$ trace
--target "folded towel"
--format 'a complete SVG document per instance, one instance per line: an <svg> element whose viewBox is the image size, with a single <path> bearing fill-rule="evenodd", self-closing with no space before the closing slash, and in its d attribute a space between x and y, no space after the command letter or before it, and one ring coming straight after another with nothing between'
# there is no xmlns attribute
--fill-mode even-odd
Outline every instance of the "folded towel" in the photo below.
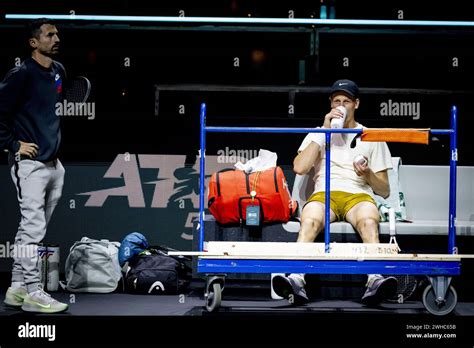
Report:
<svg viewBox="0 0 474 348"><path fill-rule="evenodd" d="M248 161L244 164L239 161L234 166L238 169L246 172L247 173L251 173L259 171L263 171L273 167L276 167L277 163L277 154L268 150L260 149L258 156Z"/></svg>
<svg viewBox="0 0 474 348"><path fill-rule="evenodd" d="M384 222L388 221L388 211L391 207L395 209L395 215L396 221L404 221L408 222L406 214L406 207L404 197L404 195L399 178L399 168L402 162L401 157L392 157L393 169L388 171L388 175L390 187L390 196L385 199L375 194L375 199L380 216L380 221Z"/></svg>

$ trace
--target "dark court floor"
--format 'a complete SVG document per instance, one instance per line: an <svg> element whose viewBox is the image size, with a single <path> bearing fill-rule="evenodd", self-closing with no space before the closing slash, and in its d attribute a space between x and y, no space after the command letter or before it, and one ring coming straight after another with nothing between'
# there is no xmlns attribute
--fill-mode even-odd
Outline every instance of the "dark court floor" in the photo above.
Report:
<svg viewBox="0 0 474 348"><path fill-rule="evenodd" d="M117 292L108 294L71 293L61 292L54 293L54 298L70 304L69 310L63 313L46 315L28 313L3 305L4 294L6 289L2 288L0 295L0 325L7 329L1 330L11 336L8 342L16 341L17 326L27 322L52 323L57 326L58 333L63 333L57 338L75 336L78 342L90 342L90 338L97 333L101 338L94 342L102 342L107 340L101 336L105 322L118 330L124 326L129 330L145 330L149 333L156 331L156 335L161 335L165 331L180 327L183 333L180 339L184 342L203 335L211 337L226 337L235 343L246 341L246 337L251 334L265 343L274 342L284 342L290 332L303 329L310 333L325 333L322 341L347 343L365 342L364 332L371 331L373 337L384 337L389 331L393 343L407 342L407 334L422 332L436 334L454 334L458 337L432 342L428 339L418 339L418 343L447 343L452 344L474 342L474 302L459 301L454 311L447 316L438 317L428 313L421 302L417 298L402 304L387 302L375 308L370 308L363 305L355 298L323 298L313 297L307 305L297 307L288 304L286 300L271 300L268 282L252 282L240 283L236 281L227 283L222 293L222 304L218 311L209 314L205 307L203 282L195 281L182 295L135 295ZM337 335L327 333L334 328L344 330L345 334ZM76 336L79 329L84 332L84 336ZM427 331L428 325L433 329Z"/></svg>
<svg viewBox="0 0 474 348"><path fill-rule="evenodd" d="M208 315L205 305L203 291L194 290L190 292L178 295L135 295L122 293L100 294L81 293L75 294L60 292L52 294L59 301L69 303L69 308L67 312L54 315L69 316L196 316ZM231 296L224 288L221 307L212 315L250 313L255 314L278 313L286 315L296 315L300 313L312 314L336 312L341 313L391 314L389 315L412 314L426 315L426 311L421 301L408 301L402 304L394 303L383 303L379 306L374 308L368 307L353 299L348 300L342 299L314 299L309 303L303 306L292 306L285 300L272 300L269 294L266 298L259 294L253 299L243 294L240 299L234 290ZM456 316L474 316L474 302L459 302L451 315ZM22 310L16 308L3 305L4 290L0 296L1 305L0 316L22 315Z"/></svg>
<svg viewBox="0 0 474 348"><path fill-rule="evenodd" d="M392 315L411 314L424 315L428 314L419 296L400 304L395 302L385 302L376 307L368 307L360 303L357 298L318 298L313 296L308 304L301 306L290 305L287 300L275 300L271 298L269 284L261 281L248 282L228 281L222 293L222 303L217 312L211 315L224 315L248 313L256 314L277 313L285 315L296 315L300 313L312 314L333 313L360 313L377 315L382 313ZM123 293L118 291L106 294L55 292L51 293L57 300L70 304L67 312L54 315L67 316L197 316L210 315L205 308L204 293L204 282L195 281L179 295L143 295ZM460 300L450 316L474 316L474 302ZM0 295L0 316L22 315L21 309L7 306L3 304L6 288L2 288Z"/></svg>

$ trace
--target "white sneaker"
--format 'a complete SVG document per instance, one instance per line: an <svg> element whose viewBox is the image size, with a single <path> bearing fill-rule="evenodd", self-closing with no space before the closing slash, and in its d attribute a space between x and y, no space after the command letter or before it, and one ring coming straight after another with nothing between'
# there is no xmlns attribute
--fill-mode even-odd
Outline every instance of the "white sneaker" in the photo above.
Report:
<svg viewBox="0 0 474 348"><path fill-rule="evenodd" d="M291 277L287 277L282 275L278 275L273 278L273 288L275 293L279 296L289 300L291 304L300 305L307 303L309 300L306 293L303 281L298 281Z"/></svg>
<svg viewBox="0 0 474 348"><path fill-rule="evenodd" d="M14 307L22 306L24 301L24 299L27 295L27 291L26 288L22 287L15 288L11 287L9 287L7 291L5 296L4 303L10 306L16 306Z"/></svg>
<svg viewBox="0 0 474 348"><path fill-rule="evenodd" d="M393 298L397 292L397 288L398 282L396 278L392 276L386 278L382 277L377 277L368 283L366 290L361 300L362 303L371 306L376 306L386 299Z"/></svg>
<svg viewBox="0 0 474 348"><path fill-rule="evenodd" d="M29 312L48 313L55 313L64 311L68 309L68 305L60 302L51 297L52 296L44 291L41 285L39 285L37 290L32 293L27 294L23 301L22 310Z"/></svg>

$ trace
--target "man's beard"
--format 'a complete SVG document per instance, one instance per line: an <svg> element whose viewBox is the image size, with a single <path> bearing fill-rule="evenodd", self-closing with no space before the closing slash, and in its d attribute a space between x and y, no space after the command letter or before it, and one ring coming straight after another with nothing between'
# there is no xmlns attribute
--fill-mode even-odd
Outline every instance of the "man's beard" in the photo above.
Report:
<svg viewBox="0 0 474 348"><path fill-rule="evenodd" d="M40 53L45 56L52 58L54 56L58 55L59 53L59 46L54 46L51 50L45 51L46 50L41 50Z"/></svg>

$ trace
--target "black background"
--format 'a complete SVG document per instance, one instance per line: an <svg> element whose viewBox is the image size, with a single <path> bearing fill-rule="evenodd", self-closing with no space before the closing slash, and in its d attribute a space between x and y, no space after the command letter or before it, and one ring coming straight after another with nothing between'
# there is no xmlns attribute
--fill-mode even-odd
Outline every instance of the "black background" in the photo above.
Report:
<svg viewBox="0 0 474 348"><path fill-rule="evenodd" d="M159 115L155 115L155 85L184 84L251 86L302 86L327 87L338 78L354 79L362 89L360 111L355 115L361 123L370 127L416 127L449 128L451 105L457 105L459 110L459 165L474 165L471 101L473 97L474 29L466 27L450 28L414 28L366 27L366 33L321 32L319 56L311 56L309 32L217 31L197 31L159 28L157 23L76 23L57 21L63 48L58 59L64 63L70 76L85 75L93 82L91 101L96 102L96 119L62 118L63 141L61 157L64 162L111 162L118 153L187 154L192 163L199 147L199 107L202 102L208 103L208 125L314 127L320 125L329 105L326 93L297 93L295 99L295 115L288 117L288 92L235 92L161 91ZM284 343L290 346L299 341L332 343L339 342L373 344L405 343L406 324L413 320L418 323L438 322L431 316L399 319L394 316L369 317L359 316L349 318L337 314L316 319L312 317L245 317L167 318L41 318L40 323L56 323L59 343L120 342L145 344L210 342L215 344L242 343ZM2 0L0 6L0 77L12 68L16 57L26 58L28 53L22 21L4 20L4 13L68 14L71 9L80 14L177 16L182 9L186 16L284 17L293 9L297 18L319 17L319 1L272 2L268 1L152 1L148 0L44 1ZM466 1L451 1L438 4L431 1L366 1L336 0L336 14L339 19L397 19L398 11L403 11L405 20L473 20ZM211 134L208 138L208 153L215 153L220 149L255 149L264 148L278 152L280 164L289 164L302 139L299 135L269 135ZM441 136L429 145L389 144L393 156L402 156L404 164L448 165L449 161L449 139ZM404 117L380 117L380 103L388 101L421 102L421 118L417 121ZM6 343L26 343L16 338L17 326L33 319L26 316L0 320ZM469 320L448 319L460 326L457 343L473 343L469 331L473 321ZM370 92L370 88L420 89L425 91L383 94ZM301 59L307 62L303 85L298 70ZM264 54L265 59L259 63L252 59L252 52ZM123 67L124 57L130 57L131 67ZM345 56L351 60L348 68L341 64ZM459 58L459 67L452 67L453 56ZM234 57L240 58L240 68L234 67ZM6 155L0 152L0 163L6 163ZM185 105L185 114L179 114L179 105ZM346 334L336 336L335 327ZM234 335L241 328L245 334ZM300 331L314 334L301 335Z"/></svg>
<svg viewBox="0 0 474 348"><path fill-rule="evenodd" d="M329 26L319 34L319 55L311 55L310 33L303 30L291 32L246 31L244 25L233 31L185 30L169 24L166 31L156 23L101 23L58 21L62 48L58 60L64 63L70 76L86 75L93 85L91 99L96 105L95 120L62 117L63 141L61 158L67 162L109 162L119 153L187 154L192 163L199 147L199 105L205 101L208 106L208 125L313 127L321 124L323 116L330 109L326 93L295 93L295 114L288 116L289 97L287 92L270 92L264 88L258 92L197 91L192 88L182 91L160 91L159 114L155 114L155 85L183 85L187 84L249 86L303 86L328 87L336 78L354 79L362 89L361 106L356 115L357 120L368 127L413 127L446 128L450 127L450 107L457 104L459 111L459 165L474 165L474 160L470 130L473 124L469 105L474 93L472 86L474 30L467 27L444 28L434 27L363 27L366 31L356 33ZM69 14L72 9L78 14L143 15L177 16L181 10L188 16L288 17L288 10L294 11L296 17L319 17L319 4L302 1L283 3L240 1L200 1L152 2L144 1L42 1L3 1L2 13ZM463 2L453 1L437 7L427 1L390 1L378 2L337 0L335 4L337 19L396 19L401 10L405 20L470 20ZM291 164L295 152L302 139L302 135L269 135L213 134L208 136L208 153L215 153L220 149L268 149L278 152L281 164ZM389 144L393 156L401 156L405 164L423 164L444 165L449 163L449 139L445 135L428 145ZM25 58L28 54L22 21L4 19L2 14L0 21L2 48L0 52L0 71L3 76L13 65L16 57ZM380 117L380 103L389 101L421 102L421 117L418 121L408 117ZM363 93L371 88L400 88L408 91L398 94ZM299 61L305 61L306 69L303 79L299 74ZM124 58L130 58L130 67L124 67ZM453 57L458 58L459 66L453 67ZM343 66L344 57L349 59L349 66ZM239 58L239 67L234 66L235 57Z"/></svg>

